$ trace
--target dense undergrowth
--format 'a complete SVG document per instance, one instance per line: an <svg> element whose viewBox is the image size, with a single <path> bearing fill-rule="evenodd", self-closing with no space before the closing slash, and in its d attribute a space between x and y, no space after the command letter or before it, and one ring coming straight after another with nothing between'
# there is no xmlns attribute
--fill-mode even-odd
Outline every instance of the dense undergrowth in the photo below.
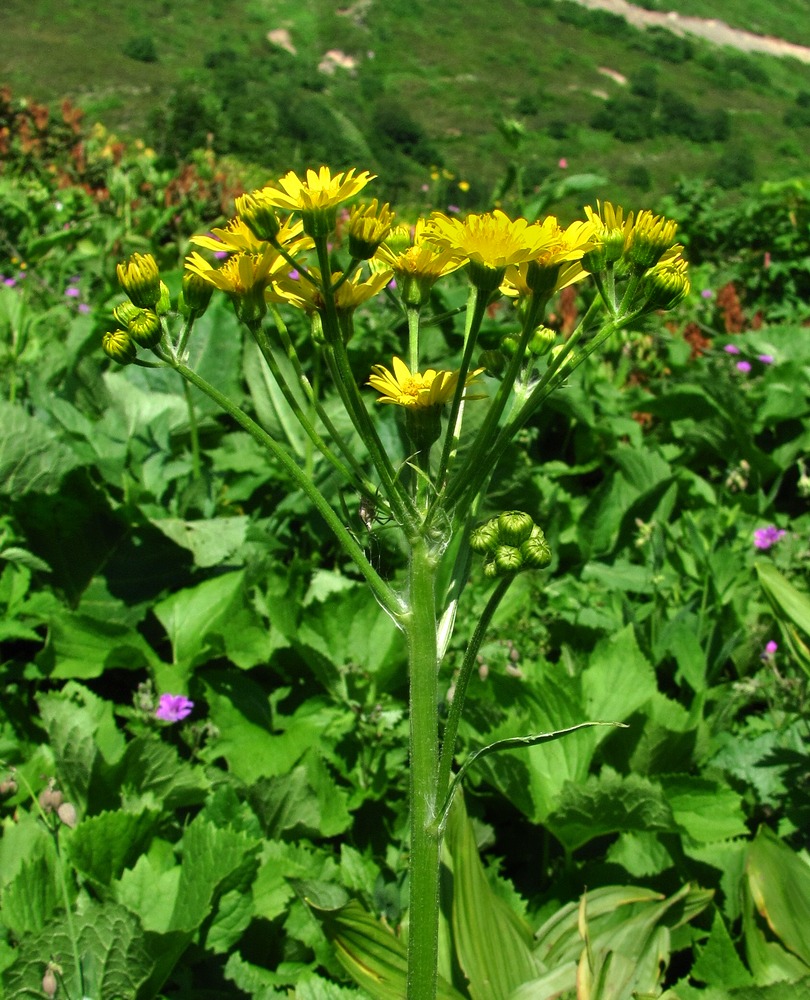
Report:
<svg viewBox="0 0 810 1000"><path fill-rule="evenodd" d="M117 302L114 263L133 251L153 249L173 294L179 287L186 237L218 222L240 185L210 154L163 171L148 152L89 134L68 108L38 132L21 126L0 178L0 633L4 694L0 715L4 772L0 853L0 963L5 996L46 995L50 971L62 995L78 996L72 962L80 951L92 997L358 997L332 950L328 914L347 893L394 929L406 915L407 716L405 662L396 633L302 498L249 437L202 398L189 398L170 372L115 367L98 348ZM535 946L533 975L567 974L581 957L583 922L590 927L594 1000L619 984L682 1000L793 1000L810 978L807 745L810 601L806 595L810 442L808 283L810 181L748 186L733 198L711 183L682 181L665 203L692 260L693 294L674 314L611 343L594 366L581 368L500 461L491 504L533 511L555 554L550 569L514 584L481 651L461 736L470 749L518 732L547 732L597 718L629 727L579 733L559 743L487 757L468 772L465 800L486 868L467 887L480 912L506 907ZM397 582L404 569L372 497L337 492L242 338L232 311L220 302L199 321L193 348L196 368L227 391L315 474L383 578ZM402 350L403 326L385 299L366 312L350 349L359 383L377 360ZM453 278L434 291L436 360L459 357L464 283ZM470 586L459 614L457 656L481 614L490 586L482 576ZM482 331L482 347L496 347L513 326L508 306L494 301ZM568 288L554 305L556 329L567 333L589 303ZM158 696L183 689L194 703L188 718L161 723ZM461 996L489 998L448 967ZM444 711L452 697L453 670L440 679ZM577 902L587 889L594 903L577 924ZM515 999L558 995L548 991L497 993ZM308 334L291 319L292 334L305 353Z"/></svg>

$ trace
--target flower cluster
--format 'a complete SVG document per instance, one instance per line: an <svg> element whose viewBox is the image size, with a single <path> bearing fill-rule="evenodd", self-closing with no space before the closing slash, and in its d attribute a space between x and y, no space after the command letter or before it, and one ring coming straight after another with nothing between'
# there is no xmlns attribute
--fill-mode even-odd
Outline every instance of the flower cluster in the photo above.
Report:
<svg viewBox="0 0 810 1000"><path fill-rule="evenodd" d="M749 374L753 368L752 362L743 357L735 363L736 369L743 374ZM775 362L775 356L767 353L756 354L756 360L761 364L767 366ZM723 351L727 354L733 356L738 356L742 354L741 349L735 344L729 343L724 346Z"/></svg>

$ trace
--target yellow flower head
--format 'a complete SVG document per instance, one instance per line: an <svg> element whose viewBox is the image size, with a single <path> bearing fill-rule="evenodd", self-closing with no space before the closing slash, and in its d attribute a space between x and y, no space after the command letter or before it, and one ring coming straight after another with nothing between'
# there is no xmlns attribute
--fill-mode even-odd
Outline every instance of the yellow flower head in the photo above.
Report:
<svg viewBox="0 0 810 1000"><path fill-rule="evenodd" d="M500 270L511 264L519 264L532 259L538 255L546 238L540 226L530 224L523 217L512 221L500 210L480 215L470 214L464 219L451 218L441 213L432 213L426 237L442 248L451 250L472 262L493 270Z"/></svg>
<svg viewBox="0 0 810 1000"><path fill-rule="evenodd" d="M349 238L349 251L352 257L359 260L367 260L371 258L391 230L394 214L387 203L379 207L376 198L370 204L352 208L348 226Z"/></svg>
<svg viewBox="0 0 810 1000"><path fill-rule="evenodd" d="M117 264L117 275L120 285L135 306L142 308L155 308L161 296L161 285L159 272L157 264L152 254L143 254L135 253L126 262Z"/></svg>
<svg viewBox="0 0 810 1000"><path fill-rule="evenodd" d="M242 220L260 240L273 240L278 234L281 227L273 206L265 194L258 190L248 194L241 195L235 199L235 205L238 215Z"/></svg>
<svg viewBox="0 0 810 1000"><path fill-rule="evenodd" d="M657 263L645 273L642 279L642 285L647 295L647 308L668 310L673 308L692 290L688 275L688 263L680 254L681 249L678 245L667 251Z"/></svg>
<svg viewBox="0 0 810 1000"><path fill-rule="evenodd" d="M333 175L327 166L321 166L317 172L311 169L307 169L305 181L301 179L292 170L277 182L273 182L262 189L262 195L270 206L288 211L295 211L302 214L305 233L316 238L326 236L335 228L337 206L358 194L375 175L363 171L355 176L355 168Z"/></svg>
<svg viewBox="0 0 810 1000"><path fill-rule="evenodd" d="M500 289L506 294L525 296L531 294L548 295L580 280L586 276L579 261L594 244L594 225L590 222L577 221L563 229L552 215L536 227L544 234L545 242L536 257L528 262L507 268L506 280Z"/></svg>
<svg viewBox="0 0 810 1000"><path fill-rule="evenodd" d="M437 280L464 265L467 261L453 250L440 248L434 243L426 239L427 222L419 218L411 234L409 227L401 226L392 231L387 241L380 246L375 256L375 261L392 270L397 281L403 302L408 307L417 309L428 300L431 288Z"/></svg>
<svg viewBox="0 0 810 1000"><path fill-rule="evenodd" d="M677 230L677 223L662 216L656 216L648 210L642 210L637 216L630 232L626 250L628 261L641 271L651 267L661 259L665 252L675 248L674 241Z"/></svg>
<svg viewBox="0 0 810 1000"><path fill-rule="evenodd" d="M284 302L310 314L322 311L325 307L320 270L311 267L308 272L316 283L301 277L285 276L276 281L270 297L275 301ZM360 272L356 272L349 278L338 285L334 292L335 307L338 312L350 312L379 293L391 279L393 273L389 270L383 270L371 274L368 278L363 278ZM342 277L342 272L334 272L331 276L332 286L336 285Z"/></svg>
<svg viewBox="0 0 810 1000"><path fill-rule="evenodd" d="M214 267L199 254L194 252L186 258L185 268L231 296L240 319L249 324L260 320L266 311L265 289L274 277L290 267L277 251L268 247L262 254L243 252L232 255L221 267Z"/></svg>
<svg viewBox="0 0 810 1000"><path fill-rule="evenodd" d="M230 221L225 227L212 229L208 235L191 236L190 242L205 249L216 252L260 254L267 249L267 241L259 238L242 219L237 217ZM287 219L280 227L277 234L276 241L293 254L303 251L312 245L312 241L302 236L304 224L299 220L294 221Z"/></svg>
<svg viewBox="0 0 810 1000"><path fill-rule="evenodd" d="M368 384L382 394L376 402L394 404L406 407L425 408L443 405L452 398L458 382L459 372L427 370L423 373L416 372L412 373L402 360L393 356L393 372L381 365L374 365ZM468 374L464 386L470 386L485 369L480 368ZM469 399L486 398L478 395L465 397Z"/></svg>
<svg viewBox="0 0 810 1000"><path fill-rule="evenodd" d="M633 212L629 213L625 220L623 207L614 206L609 202L602 203L597 200L597 209L586 206L585 211L589 221L593 225L595 246L584 258L583 264L588 271L595 272L602 271L606 264L615 263L623 254L628 244L633 224Z"/></svg>

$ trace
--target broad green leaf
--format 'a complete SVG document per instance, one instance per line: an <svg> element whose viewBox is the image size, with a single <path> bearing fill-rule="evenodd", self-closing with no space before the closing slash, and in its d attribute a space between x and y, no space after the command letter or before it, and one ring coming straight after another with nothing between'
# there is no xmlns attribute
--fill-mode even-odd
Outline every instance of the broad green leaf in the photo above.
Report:
<svg viewBox="0 0 810 1000"><path fill-rule="evenodd" d="M673 857L655 833L645 831L631 832L622 832L617 839L608 849L606 858L609 862L621 865L633 878L646 878L658 874L674 866Z"/></svg>
<svg viewBox="0 0 810 1000"><path fill-rule="evenodd" d="M162 934L169 932L173 912L176 905L181 869L179 863L166 869L154 863L150 855L142 854L131 868L126 869L112 887L116 900L137 915L146 931Z"/></svg>
<svg viewBox="0 0 810 1000"><path fill-rule="evenodd" d="M256 783L253 792L253 804L269 836L280 839L283 835L307 836L317 838L335 836L346 831L351 826L351 818L346 805L348 793L337 785L317 751L309 749L300 763L290 772L277 778L265 778Z"/></svg>
<svg viewBox="0 0 810 1000"><path fill-rule="evenodd" d="M259 423L275 440L285 440L299 459L303 459L306 453L308 438L299 421L255 343L251 341L244 351L244 372ZM301 410L308 413L310 407L298 383L298 379L290 361L279 352L275 352L275 360Z"/></svg>
<svg viewBox="0 0 810 1000"><path fill-rule="evenodd" d="M25 861L12 880L4 885L0 897L0 921L19 940L42 931L46 924L62 901L55 867L43 854L29 861Z"/></svg>
<svg viewBox="0 0 810 1000"><path fill-rule="evenodd" d="M204 568L227 564L229 559L236 553L245 540L250 519L245 516L233 516L189 521L177 518L151 518L151 523L159 530L179 546L192 552L196 566Z"/></svg>
<svg viewBox="0 0 810 1000"><path fill-rule="evenodd" d="M212 637L227 628L228 619L244 602L244 571L236 571L222 574L195 586L178 591L154 606L153 611L167 633L172 645L173 663L185 676L212 651Z"/></svg>
<svg viewBox="0 0 810 1000"><path fill-rule="evenodd" d="M159 810L144 810L139 813L121 810L83 818L74 831L69 844L70 858L80 873L100 886L109 886L112 880L119 877L125 868L130 867L145 850L155 831L160 817Z"/></svg>
<svg viewBox="0 0 810 1000"><path fill-rule="evenodd" d="M741 797L726 784L690 775L664 775L659 778L667 801L672 810L676 823L689 834L692 840L705 843L731 839L748 833Z"/></svg>
<svg viewBox="0 0 810 1000"><path fill-rule="evenodd" d="M448 817L444 845L451 876L442 889L448 893L454 946L458 963L467 980L467 988L473 1000L505 1000L517 986L535 976L539 970L532 956L530 929L491 888L480 860L473 830L464 808L462 795L456 795Z"/></svg>
<svg viewBox="0 0 810 1000"><path fill-rule="evenodd" d="M0 494L16 500L29 493L56 493L65 475L80 463L79 457L52 431L41 421L28 414L23 407L4 401L0 402Z"/></svg>
<svg viewBox="0 0 810 1000"><path fill-rule="evenodd" d="M639 649L632 626L628 626L619 632L598 642L588 659L588 664L582 675L582 686L585 699L585 718L608 722L623 722L656 693L657 685L654 670ZM598 742L615 733L611 729L593 731ZM626 734L618 734L619 739Z"/></svg>
<svg viewBox="0 0 810 1000"><path fill-rule="evenodd" d="M81 957L84 977L84 995L72 959L74 952L70 932L63 918L51 922L40 934L29 936L21 943L16 961L3 974L2 980L6 997L42 996L43 956L59 956L62 967L66 994L72 997L107 997L119 1000L140 1000L140 990L153 970L154 960L136 917L118 904L110 902L102 904L87 900L80 913L74 914L73 921L78 953Z"/></svg>
<svg viewBox="0 0 810 1000"><path fill-rule="evenodd" d="M405 993L407 970L407 958L405 945L366 911L355 900L334 908L318 907L311 899L306 900L322 924L327 937L332 941L338 960L355 981L375 1000L401 1000ZM436 1000L463 1000L463 996L443 980L439 979Z"/></svg>
<svg viewBox="0 0 810 1000"><path fill-rule="evenodd" d="M755 565L760 584L778 620L782 624L789 643L798 661L806 673L810 673L810 649L807 644L807 640L810 635L810 598L798 590L770 563L758 559Z"/></svg>
<svg viewBox="0 0 810 1000"><path fill-rule="evenodd" d="M810 978L794 982L779 982L769 985L758 985L731 987L696 987L685 982L680 982L672 989L665 992L658 1000L810 1000Z"/></svg>
<svg viewBox="0 0 810 1000"><path fill-rule="evenodd" d="M52 619L46 655L53 664L49 674L52 679L87 679L101 676L107 670L141 670L157 666L160 662L159 657L140 633L135 629L119 623L106 621L75 613L63 608Z"/></svg>
<svg viewBox="0 0 810 1000"><path fill-rule="evenodd" d="M676 825L672 811L660 786L639 775L622 776L605 767L599 776L591 775L584 781L568 783L560 792L557 806L547 819L548 827L569 850L575 850L595 838L610 833L633 830L641 832L661 831L666 832L675 831Z"/></svg>
<svg viewBox="0 0 810 1000"><path fill-rule="evenodd" d="M720 913L715 911L709 938L700 950L690 972L690 977L709 986L722 986L729 987L750 985L753 981L751 974L742 963Z"/></svg>
<svg viewBox="0 0 810 1000"><path fill-rule="evenodd" d="M210 780L200 766L195 767L181 758L174 746L153 737L139 737L129 743L126 749L122 779L122 786L127 787L144 796L153 795L163 808L171 812L177 809L202 802L210 787Z"/></svg>
<svg viewBox="0 0 810 1000"><path fill-rule="evenodd" d="M55 756L60 787L81 813L88 809L91 813L109 806L120 799L116 773L126 749L125 739L115 722L112 703L104 701L76 682L70 680L59 693L50 694L39 699L40 712Z"/></svg>
<svg viewBox="0 0 810 1000"><path fill-rule="evenodd" d="M759 830L749 849L746 867L746 905L744 915L745 942L749 963L757 980L766 982L786 978L796 979L807 975L810 965L810 942L806 933L810 924L810 867L763 825Z"/></svg>

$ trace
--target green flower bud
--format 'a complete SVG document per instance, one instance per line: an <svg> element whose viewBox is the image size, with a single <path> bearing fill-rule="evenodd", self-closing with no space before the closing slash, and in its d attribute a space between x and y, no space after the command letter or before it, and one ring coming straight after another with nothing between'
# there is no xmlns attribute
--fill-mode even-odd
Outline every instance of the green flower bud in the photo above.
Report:
<svg viewBox="0 0 810 1000"><path fill-rule="evenodd" d="M142 309L130 321L128 325L128 332L132 340L139 346L150 349L158 345L163 335L163 329L161 320L157 313L148 309Z"/></svg>
<svg viewBox="0 0 810 1000"><path fill-rule="evenodd" d="M160 284L160 297L155 307L155 310L158 314L163 315L171 309L171 298L169 290L165 283L161 281Z"/></svg>
<svg viewBox="0 0 810 1000"><path fill-rule="evenodd" d="M690 291L690 283L687 273L687 267L686 262L679 258L670 265L657 266L646 272L642 279L642 286L647 298L646 308L650 310L662 309L669 310L675 307Z"/></svg>
<svg viewBox="0 0 810 1000"><path fill-rule="evenodd" d="M528 514L518 511L502 512L497 520L499 540L503 545L518 547L526 540L530 538L534 525L532 518Z"/></svg>
<svg viewBox="0 0 810 1000"><path fill-rule="evenodd" d="M540 569L545 567L550 563L552 556L551 551L542 532L538 528L538 535L534 535L522 543L520 547L520 551L523 561L524 568L529 569Z"/></svg>
<svg viewBox="0 0 810 1000"><path fill-rule="evenodd" d="M194 272L186 270L182 280L182 293L184 304L188 310L196 315L202 315L206 310L211 299L214 288L213 284Z"/></svg>
<svg viewBox="0 0 810 1000"><path fill-rule="evenodd" d="M475 528L471 533L470 538L470 547L477 553L484 555L492 553L499 542L498 527L498 523L497 519L492 519Z"/></svg>
<svg viewBox="0 0 810 1000"><path fill-rule="evenodd" d="M271 241L276 238L280 230L280 225L275 210L260 190L236 198L235 203L237 214L259 240Z"/></svg>
<svg viewBox="0 0 810 1000"><path fill-rule="evenodd" d="M506 356L511 357L515 354L519 346L520 338L520 334L507 334L502 337L500 347L501 350Z"/></svg>
<svg viewBox="0 0 810 1000"><path fill-rule="evenodd" d="M495 558L493 556L485 560L483 569L485 577L489 579L497 578L500 574Z"/></svg>
<svg viewBox="0 0 810 1000"><path fill-rule="evenodd" d="M499 545L495 552L494 559L499 575L503 576L516 573L522 568L523 563L523 559L518 548L508 545Z"/></svg>
<svg viewBox="0 0 810 1000"><path fill-rule="evenodd" d="M407 435L418 451L426 451L441 436L441 408L437 406L407 406L405 410L405 427Z"/></svg>
<svg viewBox="0 0 810 1000"><path fill-rule="evenodd" d="M131 364L137 357L137 350L129 334L121 329L105 333L102 338L102 349L108 357L122 365Z"/></svg>
<svg viewBox="0 0 810 1000"><path fill-rule="evenodd" d="M527 268L526 277L526 283L535 296L549 296L553 291L562 266L562 262L549 265L544 265L536 261L530 261Z"/></svg>
<svg viewBox="0 0 810 1000"><path fill-rule="evenodd" d="M545 326L539 326L533 333L528 345L528 349L531 354L538 357L542 356L550 350L554 344L557 338L557 332Z"/></svg>
<svg viewBox="0 0 810 1000"><path fill-rule="evenodd" d="M161 283L157 263L151 254L144 255L136 253L131 256L126 263L118 263L117 268L117 274L120 285L135 305L141 308L155 308L161 296Z"/></svg>
<svg viewBox="0 0 810 1000"><path fill-rule="evenodd" d="M113 310L113 318L123 327L128 327L131 320L139 314L141 310L130 301L125 301L116 306Z"/></svg>
<svg viewBox="0 0 810 1000"><path fill-rule="evenodd" d="M498 378L502 376L506 365L506 360L503 354L500 350L488 350L482 352L479 361L479 367L484 368L487 374L493 377Z"/></svg>

